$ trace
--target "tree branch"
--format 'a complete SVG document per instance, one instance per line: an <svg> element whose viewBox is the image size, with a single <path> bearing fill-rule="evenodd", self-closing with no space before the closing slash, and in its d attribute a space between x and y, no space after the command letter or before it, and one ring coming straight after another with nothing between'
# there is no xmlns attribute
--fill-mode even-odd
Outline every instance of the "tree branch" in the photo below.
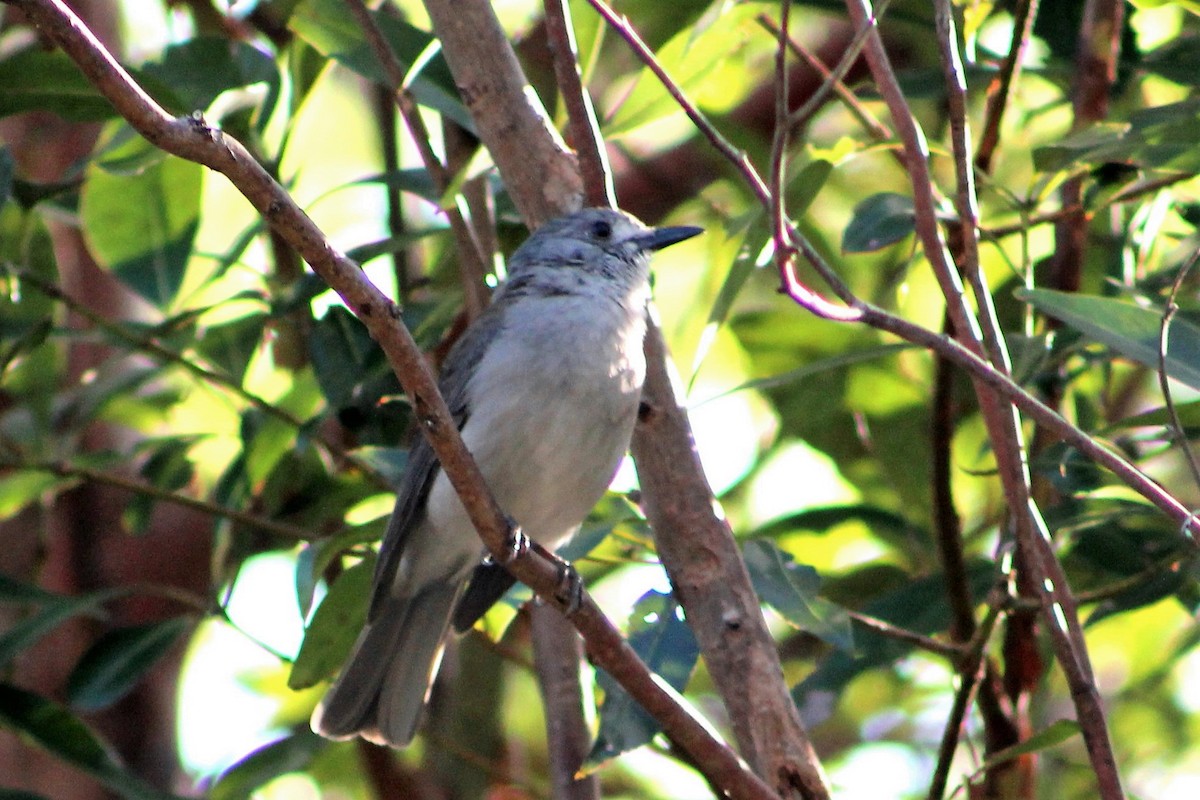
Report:
<svg viewBox="0 0 1200 800"><path fill-rule="evenodd" d="M380 345L411 400L417 420L486 546L499 558L504 558L511 573L557 607L561 566L530 549L514 557L510 548L513 534L471 456L463 444L429 368L407 329L400 322L397 306L369 282L358 267L330 245L324 235L284 189L236 141L197 116L175 118L166 113L131 78L61 0L7 0L24 12L68 55L117 110L148 142L171 154L200 163L226 176L277 231L344 300ZM706 728L664 690L587 594L571 620L585 637L589 655L662 724L666 734L691 755L707 777L734 797L761 800L775 797L768 786L744 768L733 753L710 735ZM468 103L476 109L488 109L502 87L467 86ZM542 210L553 216L545 194L527 215L540 222ZM454 3L456 19L449 22L463 38L460 22L468 17L463 3ZM572 184L572 179L550 176L551 188ZM552 138L544 128L537 138L546 143Z"/></svg>

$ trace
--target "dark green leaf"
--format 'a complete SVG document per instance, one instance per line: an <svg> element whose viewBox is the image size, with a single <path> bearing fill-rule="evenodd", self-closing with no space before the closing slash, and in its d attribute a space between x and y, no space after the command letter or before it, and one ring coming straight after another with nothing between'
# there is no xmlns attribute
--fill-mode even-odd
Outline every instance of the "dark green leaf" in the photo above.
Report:
<svg viewBox="0 0 1200 800"><path fill-rule="evenodd" d="M1055 722L1048 727L1034 734L1020 743L996 752L989 756L980 767L981 772L1026 754L1040 752L1062 743L1080 733L1081 729L1077 721L1062 719Z"/></svg>
<svg viewBox="0 0 1200 800"><path fill-rule="evenodd" d="M649 591L638 601L631 615L628 636L629 643L648 667L662 678L668 686L677 692L683 692L699 655L698 646L690 629L681 618L679 605L672 595ZM597 681L604 693L599 732L585 765L594 767L612 758L648 743L661 729L659 724L637 704L630 695L602 670L597 670Z"/></svg>
<svg viewBox="0 0 1200 800"><path fill-rule="evenodd" d="M89 168L81 200L81 213L85 235L91 253L123 283L160 309L169 307L181 287L198 226L204 167L197 164L167 155L134 175L115 175L93 166ZM148 146L143 143L131 146L137 149Z"/></svg>
<svg viewBox="0 0 1200 800"><path fill-rule="evenodd" d="M843 234L842 248L844 253L861 253L879 250L901 241L913 232L915 224L915 214L912 199L900 194L884 192L866 198L855 206L852 217Z"/></svg>
<svg viewBox="0 0 1200 800"><path fill-rule="evenodd" d="M791 555L783 552L770 540L758 539L744 543L743 556L756 592L762 600L770 605L792 625L846 651L854 651L854 641L850 618L844 609L818 595L821 582L816 570L809 566L795 563Z"/></svg>
<svg viewBox="0 0 1200 800"><path fill-rule="evenodd" d="M405 448L371 446L356 448L351 454L366 464L385 479L390 486L395 487L399 486L407 464L409 451Z"/></svg>
<svg viewBox="0 0 1200 800"><path fill-rule="evenodd" d="M427 170L423 168L408 168L370 176L354 181L351 185L370 185L381 184L393 191L400 191L409 193L433 203L440 202L441 197Z"/></svg>
<svg viewBox="0 0 1200 800"><path fill-rule="evenodd" d="M336 408L351 403L354 398L355 389L362 381L367 366L376 354L377 348L362 324L347 310L339 306L331 308L324 317L317 321L310 337L310 352L316 377L323 393L330 405Z"/></svg>
<svg viewBox="0 0 1200 800"><path fill-rule="evenodd" d="M14 175L15 175L15 162L11 152L7 145L0 145L0 209L4 206L12 195Z"/></svg>
<svg viewBox="0 0 1200 800"><path fill-rule="evenodd" d="M829 654L812 673L793 689L793 696L806 724L815 725L830 713L827 698L840 696L845 686L857 676L870 669L892 664L910 652L913 646L905 642L884 636L864 626L856 626L854 631L856 650L854 655L838 650ZM862 612L899 627L925 635L932 635L946 630L950 623L950 614L946 599L944 576L939 573L914 580L908 579L894 588L886 589L863 607ZM995 565L991 562L975 561L967 566L967 579L971 594L976 602L980 602L996 581ZM869 585L877 591L881 582L877 574L870 574ZM872 573L877 571L869 567L864 569ZM855 595L861 598L862 590Z"/></svg>
<svg viewBox="0 0 1200 800"><path fill-rule="evenodd" d="M316 610L306 630L300 650L292 666L288 681L289 688L299 690L311 687L332 675L344 662L365 621L375 560L374 556L364 559L342 573L337 579Z"/></svg>
<svg viewBox="0 0 1200 800"><path fill-rule="evenodd" d="M263 84L267 89L259 114L264 118L269 116L279 96L280 77L274 61L268 54L247 43L223 37L201 37L168 46L158 61L144 66L141 71L169 88L181 105L175 111L183 114L206 110L219 95L228 90Z"/></svg>
<svg viewBox="0 0 1200 800"><path fill-rule="evenodd" d="M71 122L89 122L101 120L116 116L113 107L83 75L76 64L60 50L47 50L35 47L18 52L0 61L0 117L22 112L38 110L52 112Z"/></svg>
<svg viewBox="0 0 1200 800"><path fill-rule="evenodd" d="M11 340L24 336L54 320L59 314L59 309L50 294L58 284L57 263L50 234L40 215L23 211L15 205L0 209L0 264L16 266L30 278L6 266L0 269L0 341L6 350L12 348ZM43 291L41 285L52 287Z"/></svg>
<svg viewBox="0 0 1200 800"><path fill-rule="evenodd" d="M195 338L196 350L208 361L222 370L224 374L236 380L241 380L251 359L263 342L267 316L261 313L252 313L218 325L204 327Z"/></svg>
<svg viewBox="0 0 1200 800"><path fill-rule="evenodd" d="M67 597L51 602L45 602L39 610L17 623L7 628L0 637L0 669L8 664L21 652L39 640L67 619L82 614L96 612L105 601L111 598L113 591L102 593L95 593L77 597Z"/></svg>
<svg viewBox="0 0 1200 800"><path fill-rule="evenodd" d="M141 476L151 485L161 490L171 492L187 486L194 476L190 453L194 441L190 439L168 439L146 444L152 453L140 469ZM141 493L131 498L122 514L122 520L132 534L144 533L151 520L151 515L158 501L152 495Z"/></svg>
<svg viewBox="0 0 1200 800"><path fill-rule="evenodd" d="M1153 370L1159 369L1160 333L1163 311L1141 307L1129 302L1109 298L1048 290L1018 290L1016 296L1044 313L1068 324L1088 337ZM1177 314L1170 326L1166 365L1167 375L1194 388L1200 388L1200 326Z"/></svg>
<svg viewBox="0 0 1200 800"><path fill-rule="evenodd" d="M79 710L92 711L105 708L125 696L192 625L193 621L185 616L159 622L115 629L106 633L87 650L73 669L68 681L68 695L70 704Z"/></svg>
<svg viewBox="0 0 1200 800"><path fill-rule="evenodd" d="M367 43L361 28L339 0L305 0L293 12L288 23L290 29L324 55L335 60L359 74L381 85L389 85L379 61ZM415 79L409 78L410 90L418 102L444 114L469 131L474 131L474 123L459 97L456 84L439 50L425 62ZM433 35L412 26L391 14L373 12L373 17L404 69L410 70L435 42Z"/></svg>
<svg viewBox="0 0 1200 800"><path fill-rule="evenodd" d="M63 707L38 695L8 684L0 684L0 723L22 734L67 764L92 776L121 796L133 800L179 800L177 796L154 789L123 767L105 744L85 724Z"/></svg>
<svg viewBox="0 0 1200 800"><path fill-rule="evenodd" d="M48 800L44 796L20 790L4 788L0 787L0 800Z"/></svg>
<svg viewBox="0 0 1200 800"><path fill-rule="evenodd" d="M60 603L70 601L69 596L48 591L38 586L17 580L0 572L0 603L13 604L27 604Z"/></svg>
<svg viewBox="0 0 1200 800"><path fill-rule="evenodd" d="M316 754L328 744L324 739L310 731L302 731L255 750L223 773L208 794L209 800L246 800L251 797L254 791L276 777L302 769L308 765Z"/></svg>
<svg viewBox="0 0 1200 800"><path fill-rule="evenodd" d="M1143 55L1142 64L1145 69L1182 85L1196 86L1200 81L1200 37L1183 35L1168 39L1163 45Z"/></svg>

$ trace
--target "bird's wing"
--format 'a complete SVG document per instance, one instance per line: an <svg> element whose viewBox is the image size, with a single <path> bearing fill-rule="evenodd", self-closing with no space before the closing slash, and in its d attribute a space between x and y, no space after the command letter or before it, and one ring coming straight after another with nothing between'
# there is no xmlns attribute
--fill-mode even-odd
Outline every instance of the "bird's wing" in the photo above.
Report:
<svg viewBox="0 0 1200 800"><path fill-rule="evenodd" d="M418 433L411 448L403 477L397 491L396 503L383 538L375 571L368 620L374 619L393 585L406 543L411 533L422 521L428 496L440 469L437 458L424 435ZM472 324L451 350L443 366L438 386L460 432L468 419L468 390L469 380L486 349L487 344L498 334L503 324L503 317L493 304Z"/></svg>

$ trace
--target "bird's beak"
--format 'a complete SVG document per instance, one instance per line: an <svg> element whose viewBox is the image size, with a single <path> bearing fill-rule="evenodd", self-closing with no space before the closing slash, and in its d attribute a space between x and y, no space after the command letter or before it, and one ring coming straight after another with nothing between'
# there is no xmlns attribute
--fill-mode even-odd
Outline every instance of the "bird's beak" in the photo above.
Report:
<svg viewBox="0 0 1200 800"><path fill-rule="evenodd" d="M693 237L703 232L703 228L692 226L673 226L653 229L637 237L636 241L640 249L644 251L655 251Z"/></svg>

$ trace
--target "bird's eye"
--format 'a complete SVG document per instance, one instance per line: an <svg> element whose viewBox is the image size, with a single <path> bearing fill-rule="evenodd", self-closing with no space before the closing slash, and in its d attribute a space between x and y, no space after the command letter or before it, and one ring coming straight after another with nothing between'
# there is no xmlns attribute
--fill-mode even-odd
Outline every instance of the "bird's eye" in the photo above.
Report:
<svg viewBox="0 0 1200 800"><path fill-rule="evenodd" d="M599 239L608 239L612 233L612 225L606 221L600 220L593 223L592 230L593 235Z"/></svg>

